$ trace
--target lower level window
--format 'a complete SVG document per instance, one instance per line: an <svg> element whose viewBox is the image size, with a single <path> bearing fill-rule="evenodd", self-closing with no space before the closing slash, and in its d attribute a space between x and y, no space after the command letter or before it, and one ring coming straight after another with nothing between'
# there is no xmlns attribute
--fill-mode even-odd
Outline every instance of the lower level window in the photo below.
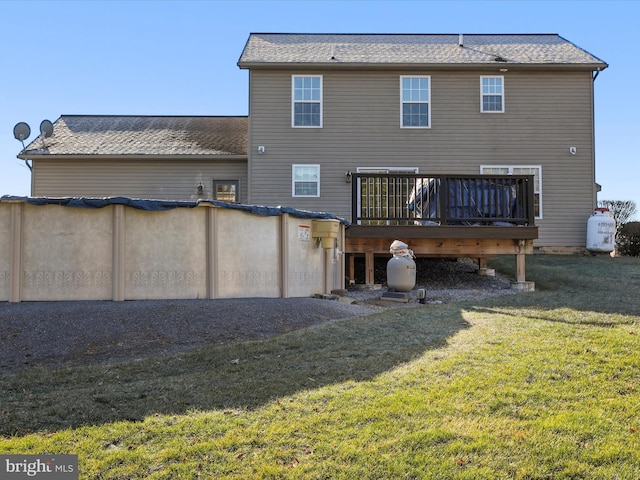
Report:
<svg viewBox="0 0 640 480"><path fill-rule="evenodd" d="M320 197L320 165L314 165L294 164L292 167L292 197Z"/></svg>
<svg viewBox="0 0 640 480"><path fill-rule="evenodd" d="M495 166L481 166L480 169L481 174L510 175L534 175L534 213L536 219L542 219L542 186L541 182L542 178L541 170L541 166L517 166L497 165Z"/></svg>
<svg viewBox="0 0 640 480"><path fill-rule="evenodd" d="M239 191L239 182L236 180L213 180L213 187L214 199L216 200L234 203L238 203Z"/></svg>

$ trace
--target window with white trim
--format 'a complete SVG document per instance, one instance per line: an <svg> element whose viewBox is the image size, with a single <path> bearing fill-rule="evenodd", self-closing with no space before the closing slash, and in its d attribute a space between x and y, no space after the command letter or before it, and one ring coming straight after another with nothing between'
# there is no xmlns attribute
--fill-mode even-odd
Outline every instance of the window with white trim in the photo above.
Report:
<svg viewBox="0 0 640 480"><path fill-rule="evenodd" d="M292 167L292 197L320 197L320 165L294 164Z"/></svg>
<svg viewBox="0 0 640 480"><path fill-rule="evenodd" d="M323 77L318 75L310 76L306 76L292 75L292 126L306 128L322 128L322 91Z"/></svg>
<svg viewBox="0 0 640 480"><path fill-rule="evenodd" d="M536 219L542 219L542 166L523 166L493 165L491 166L480 166L480 174L511 175L534 175L534 214Z"/></svg>
<svg viewBox="0 0 640 480"><path fill-rule="evenodd" d="M430 116L431 105L430 100L430 76L400 76L401 102L401 128L430 128L431 125Z"/></svg>
<svg viewBox="0 0 640 480"><path fill-rule="evenodd" d="M481 113L502 113L505 111L504 98L504 76L480 76L481 102Z"/></svg>
<svg viewBox="0 0 640 480"><path fill-rule="evenodd" d="M214 199L227 202L238 203L239 199L239 180L213 180L213 195Z"/></svg>

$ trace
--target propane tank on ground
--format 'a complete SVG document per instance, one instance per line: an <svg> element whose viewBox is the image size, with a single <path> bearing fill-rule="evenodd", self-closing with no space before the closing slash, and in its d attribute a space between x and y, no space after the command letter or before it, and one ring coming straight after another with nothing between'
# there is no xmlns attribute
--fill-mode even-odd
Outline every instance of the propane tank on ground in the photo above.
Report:
<svg viewBox="0 0 640 480"><path fill-rule="evenodd" d="M616 222L610 215L609 210L605 208L596 208L592 216L588 219L587 228L587 243L586 247L588 251L600 253L609 253L615 250L615 244Z"/></svg>
<svg viewBox="0 0 640 480"><path fill-rule="evenodd" d="M406 292L410 291L414 288L416 281L416 266L414 259L413 251L409 249L407 244L396 239L390 246L390 252L394 256L387 262L387 282L388 288L401 292Z"/></svg>

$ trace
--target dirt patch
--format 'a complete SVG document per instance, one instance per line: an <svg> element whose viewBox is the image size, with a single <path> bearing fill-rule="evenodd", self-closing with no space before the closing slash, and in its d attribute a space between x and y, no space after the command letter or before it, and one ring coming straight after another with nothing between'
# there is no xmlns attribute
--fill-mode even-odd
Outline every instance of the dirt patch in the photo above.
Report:
<svg viewBox="0 0 640 480"><path fill-rule="evenodd" d="M494 296L517 293L511 289L511 280L502 275L488 276L478 274L478 265L469 259L445 259L419 258L416 261L416 286L414 290L425 289L427 303L448 303L457 301L476 300ZM388 306L389 302L379 300L380 294L386 290L386 266L388 259L382 258L376 258L374 266L374 280L381 288L374 291L350 289L349 294L360 301L382 306Z"/></svg>
<svg viewBox="0 0 640 480"><path fill-rule="evenodd" d="M245 299L193 300L154 300L117 302L105 301L57 302L26 302L14 304L0 304L0 369L13 369L40 366L56 366L92 363L105 363L180 352L204 346L258 339L279 334L335 319L364 315L371 312L371 307L345 304L309 298L282 299L274 298L250 298Z"/></svg>

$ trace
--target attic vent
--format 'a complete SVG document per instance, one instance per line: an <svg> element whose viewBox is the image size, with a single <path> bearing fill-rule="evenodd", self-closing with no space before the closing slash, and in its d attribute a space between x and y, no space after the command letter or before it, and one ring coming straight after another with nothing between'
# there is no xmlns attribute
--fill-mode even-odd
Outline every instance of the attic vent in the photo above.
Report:
<svg viewBox="0 0 640 480"><path fill-rule="evenodd" d="M463 34L459 34L458 43L459 46L462 47L464 46L463 38Z"/></svg>
<svg viewBox="0 0 640 480"><path fill-rule="evenodd" d="M494 59L494 61L499 62L507 62L507 60L500 56L496 56Z"/></svg>

